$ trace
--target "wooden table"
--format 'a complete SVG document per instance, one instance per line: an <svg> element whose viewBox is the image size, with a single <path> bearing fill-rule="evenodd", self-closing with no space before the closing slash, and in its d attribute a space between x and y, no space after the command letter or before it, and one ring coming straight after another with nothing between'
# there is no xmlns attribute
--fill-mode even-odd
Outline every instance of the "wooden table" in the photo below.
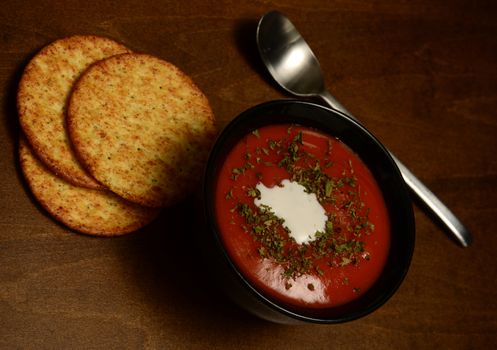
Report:
<svg viewBox="0 0 497 350"><path fill-rule="evenodd" d="M491 348L497 343L497 11L495 1L431 0L403 1L276 1L272 2L204 1L32 1L3 1L0 11L0 79L2 107L0 133L0 348L67 349L111 348L184 349L230 348L245 349L341 348L345 349L428 348L454 349ZM292 327L273 324L255 318L223 299L204 273L203 262L183 249L192 245L191 201L166 210L154 224L139 232L117 239L98 239L77 234L53 221L33 200L20 175L16 154L19 129L15 105L16 88L22 69L35 52L52 40L74 34L93 34L109 36L133 48L169 60L190 74L210 99L221 128L242 110L261 102L286 97L265 74L254 46L255 23L264 12L276 8L291 17L319 57L334 95L376 135L454 211L474 234L475 242L468 250L457 246L417 203L415 207L417 238L415 252L407 278L393 298L373 314L348 324Z"/></svg>

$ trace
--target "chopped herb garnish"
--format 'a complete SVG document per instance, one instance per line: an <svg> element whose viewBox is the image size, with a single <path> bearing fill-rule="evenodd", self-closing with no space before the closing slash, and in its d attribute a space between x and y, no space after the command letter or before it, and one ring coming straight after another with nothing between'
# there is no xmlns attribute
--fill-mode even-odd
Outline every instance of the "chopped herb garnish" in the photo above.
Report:
<svg viewBox="0 0 497 350"><path fill-rule="evenodd" d="M245 168L244 167L241 167L237 168L233 168L232 171L232 175L238 176L239 175L244 173L245 172Z"/></svg>
<svg viewBox="0 0 497 350"><path fill-rule="evenodd" d="M291 280L305 274L311 273L321 276L326 274L328 268L338 268L351 265L356 265L371 258L369 252L365 251L364 243L360 238L374 232L374 226L368 219L369 211L361 200L357 187L357 179L354 174L352 160L339 164L345 168L339 176L331 176L337 172L330 157L333 151L333 143L329 141L324 160L309 152L304 142L305 135L300 131L296 133L290 126L287 131L288 136L278 140L268 139L266 144L247 150L243 166L231 168L231 177L235 182L241 174L254 175L259 182L263 177L260 168L278 166L277 172L287 172L290 180L298 183L304 187L306 192L315 194L322 206L329 205L347 214L347 219L344 223L341 218L343 214L328 213L328 219L325 224L324 232L316 232L314 240L308 243L298 244L290 236L281 219L275 215L270 207L264 206L259 207L252 203L255 198L261 199L261 192L255 187L244 187L241 195L248 199L237 198L232 188L226 195L227 200L235 199L238 203L231 211L244 218L243 230L257 242L257 253L263 259L271 259L283 267L283 277L287 279L284 287L289 290L292 286ZM316 287L310 282L306 287L312 291ZM255 129L252 134L260 138L259 130ZM275 184L281 186L281 179L274 178ZM345 278L342 283L347 284L350 282Z"/></svg>
<svg viewBox="0 0 497 350"><path fill-rule="evenodd" d="M342 257L341 259L340 266L344 266L349 265L352 261L351 259L346 257Z"/></svg>
<svg viewBox="0 0 497 350"><path fill-rule="evenodd" d="M252 198L256 198L260 199L260 191L256 188L249 188L247 191L247 195Z"/></svg>
<svg viewBox="0 0 497 350"><path fill-rule="evenodd" d="M277 142L273 140L269 140L268 143L269 149L271 150L275 150L278 145L278 143Z"/></svg>

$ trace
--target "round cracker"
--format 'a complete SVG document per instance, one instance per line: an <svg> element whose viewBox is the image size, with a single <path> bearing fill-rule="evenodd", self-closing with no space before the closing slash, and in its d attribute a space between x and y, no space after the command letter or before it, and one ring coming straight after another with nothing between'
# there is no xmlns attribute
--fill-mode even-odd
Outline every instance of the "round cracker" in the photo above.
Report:
<svg viewBox="0 0 497 350"><path fill-rule="evenodd" d="M20 82L17 97L18 112L21 126L33 150L42 161L55 173L75 185L91 188L104 188L83 169L72 151L65 125L65 114L68 97L74 83L79 76L90 64L107 57L130 51L126 47L108 38L92 36L73 36L58 40L41 49L26 66Z"/></svg>
<svg viewBox="0 0 497 350"><path fill-rule="evenodd" d="M70 184L52 173L36 158L24 138L22 137L19 144L19 150L21 169L34 196L40 203L56 220L77 231L96 236L113 236L120 235L134 231L146 225L156 217L158 210L137 205L126 201L109 191L103 191L79 187Z"/></svg>
<svg viewBox="0 0 497 350"><path fill-rule="evenodd" d="M192 80L171 63L149 55L132 53L114 56L96 63L83 74L74 87L69 103L67 119L69 133L77 155L94 177L112 191L126 199L147 206L157 207L171 205L186 197L195 188L215 135L214 116L207 99Z"/></svg>

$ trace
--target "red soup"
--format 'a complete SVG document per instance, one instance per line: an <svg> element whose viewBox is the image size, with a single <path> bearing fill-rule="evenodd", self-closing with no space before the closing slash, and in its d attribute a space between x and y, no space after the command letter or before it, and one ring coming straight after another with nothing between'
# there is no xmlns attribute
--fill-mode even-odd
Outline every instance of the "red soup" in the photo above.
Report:
<svg viewBox="0 0 497 350"><path fill-rule="evenodd" d="M337 139L311 128L287 124L268 126L255 130L239 141L228 155L222 167L217 181L215 203L217 223L221 238L230 257L247 280L266 296L281 303L298 308L326 308L341 305L351 301L367 291L379 277L387 258L390 239L388 214L381 192L373 176L363 162L343 143Z"/></svg>

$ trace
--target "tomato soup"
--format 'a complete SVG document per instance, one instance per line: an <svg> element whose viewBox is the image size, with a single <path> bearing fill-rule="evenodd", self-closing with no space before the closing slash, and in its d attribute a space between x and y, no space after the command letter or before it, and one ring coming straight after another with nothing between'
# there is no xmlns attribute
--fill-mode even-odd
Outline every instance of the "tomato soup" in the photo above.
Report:
<svg viewBox="0 0 497 350"><path fill-rule="evenodd" d="M338 306L352 301L368 290L378 278L386 262L390 243L390 233L388 213L380 190L372 174L360 158L338 139L311 128L295 125L279 124L260 128L247 135L238 142L226 157L217 179L215 194L215 214L220 237L230 257L244 277L258 290L271 299L292 307L318 309Z"/></svg>

